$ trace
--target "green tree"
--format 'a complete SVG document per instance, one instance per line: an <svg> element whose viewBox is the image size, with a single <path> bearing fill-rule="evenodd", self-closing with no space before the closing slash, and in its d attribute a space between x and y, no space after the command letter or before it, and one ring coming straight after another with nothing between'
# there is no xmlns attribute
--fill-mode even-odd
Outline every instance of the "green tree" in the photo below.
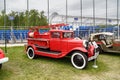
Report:
<svg viewBox="0 0 120 80"><path fill-rule="evenodd" d="M34 10L30 10L29 15L30 25L33 26L38 26L37 20L39 19L39 14L37 10L33 9Z"/></svg>
<svg viewBox="0 0 120 80"><path fill-rule="evenodd" d="M44 11L41 11L40 14L40 22L39 23L41 26L48 25L46 16L44 16Z"/></svg>
<svg viewBox="0 0 120 80"><path fill-rule="evenodd" d="M1 11L0 18L0 26L4 26L4 11Z"/></svg>
<svg viewBox="0 0 120 80"><path fill-rule="evenodd" d="M8 14L6 14L6 26L11 26L11 25L15 28L14 26L19 26L17 27L21 26L19 27L26 26L43 26L48 25L46 16L44 15L44 11L38 12L38 10L33 9L28 12L27 10L24 12L18 12L12 11ZM0 16L0 26L4 26L4 11L1 11ZM9 20L9 16L13 16L14 18L14 20L13 21ZM29 18L28 16L29 13Z"/></svg>

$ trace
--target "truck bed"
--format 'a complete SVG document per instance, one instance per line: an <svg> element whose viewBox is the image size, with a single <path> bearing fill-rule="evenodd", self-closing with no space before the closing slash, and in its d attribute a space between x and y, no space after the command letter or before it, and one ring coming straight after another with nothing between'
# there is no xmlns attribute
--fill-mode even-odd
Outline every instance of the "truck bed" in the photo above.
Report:
<svg viewBox="0 0 120 80"><path fill-rule="evenodd" d="M36 38L28 38L28 44L33 44L37 47L44 48L49 48L49 39Z"/></svg>

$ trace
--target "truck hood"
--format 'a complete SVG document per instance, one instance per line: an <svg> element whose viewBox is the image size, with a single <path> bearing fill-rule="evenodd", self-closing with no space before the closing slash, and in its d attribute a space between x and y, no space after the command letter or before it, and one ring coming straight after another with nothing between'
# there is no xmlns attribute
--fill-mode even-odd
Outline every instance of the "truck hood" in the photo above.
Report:
<svg viewBox="0 0 120 80"><path fill-rule="evenodd" d="M74 39L70 39L69 41L68 39L68 46L80 47L84 47L83 45L83 41L85 41L80 39L78 40Z"/></svg>
<svg viewBox="0 0 120 80"><path fill-rule="evenodd" d="M75 39L71 39L69 40L68 41L68 42L75 43L83 43L83 40L79 39L80 40Z"/></svg>

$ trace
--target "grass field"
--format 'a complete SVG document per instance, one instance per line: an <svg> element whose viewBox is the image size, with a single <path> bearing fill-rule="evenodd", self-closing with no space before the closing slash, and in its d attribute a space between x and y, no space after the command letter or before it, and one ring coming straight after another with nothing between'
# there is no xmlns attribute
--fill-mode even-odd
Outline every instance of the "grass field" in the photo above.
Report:
<svg viewBox="0 0 120 80"><path fill-rule="evenodd" d="M8 48L8 54L5 55L9 57L9 62L3 64L3 66L1 70L0 71L0 80L120 80L120 54L109 53L105 54L100 54L97 61L98 67L97 69L92 68L93 62L89 62L87 68L83 69L85 70L80 70L76 69L71 65L70 58L66 57L61 59L56 59L45 57L41 57L41 56L33 60L28 59L26 53L25 55L24 47L11 47L13 48Z"/></svg>

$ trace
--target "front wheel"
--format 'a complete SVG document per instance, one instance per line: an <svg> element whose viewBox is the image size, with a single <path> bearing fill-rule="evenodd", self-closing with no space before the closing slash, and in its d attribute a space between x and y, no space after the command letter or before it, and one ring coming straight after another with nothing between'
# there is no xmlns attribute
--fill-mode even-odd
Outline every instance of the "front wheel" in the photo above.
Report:
<svg viewBox="0 0 120 80"><path fill-rule="evenodd" d="M27 55L29 59L34 59L35 57L34 49L31 47L30 46L27 50Z"/></svg>
<svg viewBox="0 0 120 80"><path fill-rule="evenodd" d="M79 52L76 52L72 54L71 58L71 62L74 67L78 69L82 69L86 67L88 62L87 56L83 53Z"/></svg>
<svg viewBox="0 0 120 80"><path fill-rule="evenodd" d="M2 68L2 64L0 64L0 70Z"/></svg>

